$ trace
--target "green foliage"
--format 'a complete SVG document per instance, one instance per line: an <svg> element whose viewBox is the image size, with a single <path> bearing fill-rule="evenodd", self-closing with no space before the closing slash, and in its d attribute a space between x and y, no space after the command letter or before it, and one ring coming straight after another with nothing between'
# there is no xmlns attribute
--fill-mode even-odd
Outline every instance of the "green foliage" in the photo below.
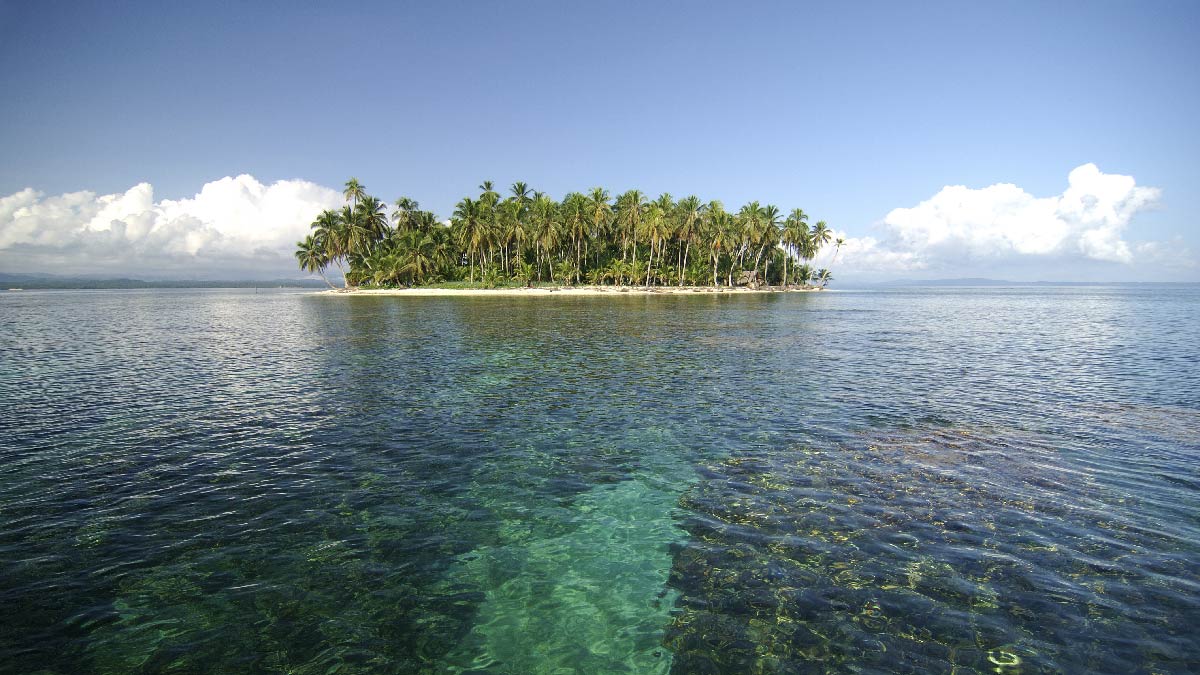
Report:
<svg viewBox="0 0 1200 675"><path fill-rule="evenodd" d="M704 202L692 195L677 201L667 193L652 200L636 189L616 196L601 188L569 193L559 202L518 180L504 198L491 181L483 181L478 197L464 197L455 207L450 223L444 223L408 196L397 199L389 218L387 205L372 195L353 177L345 185L343 209L323 211L313 221L310 235L298 243L295 257L301 270L322 275L332 266L342 273L346 285L405 286L464 280L491 289L514 281L522 286L544 281L560 284L684 285L729 284L747 271L772 285L810 282L815 278L808 264L834 236L823 220L810 227L806 212L794 208L785 219L777 206L752 201L731 214L717 201ZM823 286L833 279L831 273L817 279Z"/></svg>
<svg viewBox="0 0 1200 675"><path fill-rule="evenodd" d="M795 271L795 281L800 284L808 284L813 278L813 272L810 266L806 264L804 264L797 267Z"/></svg>
<svg viewBox="0 0 1200 675"><path fill-rule="evenodd" d="M562 285L570 285L575 276L576 269L573 263L568 260L562 260L554 267L555 275L555 280Z"/></svg>
<svg viewBox="0 0 1200 675"><path fill-rule="evenodd" d="M527 262L521 261L518 265L516 271L512 278L523 286L531 286L535 276L534 266Z"/></svg>
<svg viewBox="0 0 1200 675"><path fill-rule="evenodd" d="M505 278L501 270L495 267L488 267L485 271L481 281L482 288L496 288L503 285Z"/></svg>
<svg viewBox="0 0 1200 675"><path fill-rule="evenodd" d="M711 281L708 265L702 256L698 256L690 259L684 272L684 279L685 285L694 286L704 285Z"/></svg>

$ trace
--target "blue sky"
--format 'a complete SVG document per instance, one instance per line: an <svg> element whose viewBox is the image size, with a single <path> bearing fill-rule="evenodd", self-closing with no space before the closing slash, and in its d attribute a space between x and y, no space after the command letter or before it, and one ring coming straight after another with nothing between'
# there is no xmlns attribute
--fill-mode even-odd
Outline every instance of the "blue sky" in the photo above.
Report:
<svg viewBox="0 0 1200 675"><path fill-rule="evenodd" d="M247 174L266 186L294 178L337 189L352 175L385 200L410 195L443 217L484 178L505 186L518 179L556 196L594 186L718 199L733 207L752 199L805 210L855 240L874 237L876 253L913 234L887 219L895 209L913 209L954 184L976 189L1010 182L1035 199L1064 195L1071 171L1087 163L1159 191L1115 225L1123 242L1153 242L1174 258L1103 259L1063 255L981 255L965 266L888 267L864 254L855 271L881 277L1016 274L1029 277L1200 279L1193 261L1200 242L1194 214L1200 211L1200 2L977 3L467 3L308 5L297 3L0 3L0 198L33 188L27 207L66 193L122 194L143 181L154 187L149 201L193 199L210 181ZM15 266L15 256L0 256L0 269Z"/></svg>

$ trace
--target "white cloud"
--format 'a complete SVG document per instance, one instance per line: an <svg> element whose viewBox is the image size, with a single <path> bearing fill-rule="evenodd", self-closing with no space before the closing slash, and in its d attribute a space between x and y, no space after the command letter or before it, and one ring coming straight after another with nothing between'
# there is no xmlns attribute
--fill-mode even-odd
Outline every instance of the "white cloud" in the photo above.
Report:
<svg viewBox="0 0 1200 675"><path fill-rule="evenodd" d="M321 210L338 206L343 201L336 191L307 181L287 180L265 185L247 174L206 183L198 194L188 199L155 201L153 187L143 182L122 193L103 195L83 191L50 197L29 188L0 199L0 271L72 274L115 274L132 276L234 278L297 275L292 254L296 241L307 234L311 222Z"/></svg>
<svg viewBox="0 0 1200 675"><path fill-rule="evenodd" d="M122 193L103 195L83 191L49 197L30 188L0 198L0 272L40 272L170 278L258 278L299 275L292 256L295 242L307 234L311 222L321 210L342 204L339 192L307 181L289 180L266 185L247 174L206 183L193 198L155 201L153 186L143 182ZM1044 278L1061 278L1100 266L1109 279L1152 266L1155 270L1196 270L1196 261L1180 240L1161 242L1126 239L1135 215L1153 206L1161 194L1157 188L1138 186L1132 176L1105 174L1091 163L1071 171L1065 192L1052 197L1035 197L1012 183L976 188L949 186L913 207L892 209L878 225L877 236L852 237L840 230L834 235L846 239L835 259L831 245L813 262L816 267L832 266L839 275L889 277L918 276L988 276L1019 269Z"/></svg>
<svg viewBox="0 0 1200 675"><path fill-rule="evenodd" d="M1136 214L1153 206L1162 194L1157 188L1138 186L1132 176L1106 174L1090 163L1075 168L1068 176L1068 188L1060 195L1039 198L1012 184L997 184L982 188L946 186L932 197L912 207L892 209L879 226L882 237L848 238L839 257L844 269L856 272L894 274L917 271L985 274L994 269L1041 262L1048 276L1053 276L1050 263L1076 265L1110 263L1128 266L1166 260L1162 243L1126 241L1126 230ZM1191 265L1190 255L1176 252L1170 261L1177 266Z"/></svg>

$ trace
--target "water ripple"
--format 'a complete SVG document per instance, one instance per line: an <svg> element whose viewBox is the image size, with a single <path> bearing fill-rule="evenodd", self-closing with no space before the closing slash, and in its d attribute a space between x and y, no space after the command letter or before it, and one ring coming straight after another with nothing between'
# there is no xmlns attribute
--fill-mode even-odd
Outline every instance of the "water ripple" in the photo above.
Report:
<svg viewBox="0 0 1200 675"><path fill-rule="evenodd" d="M1200 376L1195 359L1200 293L1187 288L934 290L758 296L468 299L330 298L306 293L233 291L32 292L0 295L0 599L10 620L0 625L0 671L49 673L846 672L1189 672L1197 662L1200 518Z"/></svg>

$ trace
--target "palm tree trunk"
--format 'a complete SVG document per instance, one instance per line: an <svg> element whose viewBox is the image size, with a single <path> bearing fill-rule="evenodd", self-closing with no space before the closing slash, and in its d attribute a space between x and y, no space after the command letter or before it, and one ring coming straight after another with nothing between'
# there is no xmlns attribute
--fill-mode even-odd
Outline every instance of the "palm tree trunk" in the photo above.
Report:
<svg viewBox="0 0 1200 675"><path fill-rule="evenodd" d="M654 241L650 239L650 256L646 264L646 287L650 288L650 270L654 269Z"/></svg>
<svg viewBox="0 0 1200 675"><path fill-rule="evenodd" d="M660 265L666 260L667 256L666 248L668 241L664 238L660 244L659 251L660 249ZM663 285L669 284L670 280L666 275L664 270L664 274L658 278L658 282ZM678 263L678 251L677 253L677 265Z"/></svg>
<svg viewBox="0 0 1200 675"><path fill-rule="evenodd" d="M690 251L690 240L688 240L685 245L682 263L680 268L679 283L681 287L683 286L684 272L686 268Z"/></svg>
<svg viewBox="0 0 1200 675"><path fill-rule="evenodd" d="M343 276L343 288L349 288L349 282L344 267L343 267L340 259L335 259L335 263L338 267Z"/></svg>

